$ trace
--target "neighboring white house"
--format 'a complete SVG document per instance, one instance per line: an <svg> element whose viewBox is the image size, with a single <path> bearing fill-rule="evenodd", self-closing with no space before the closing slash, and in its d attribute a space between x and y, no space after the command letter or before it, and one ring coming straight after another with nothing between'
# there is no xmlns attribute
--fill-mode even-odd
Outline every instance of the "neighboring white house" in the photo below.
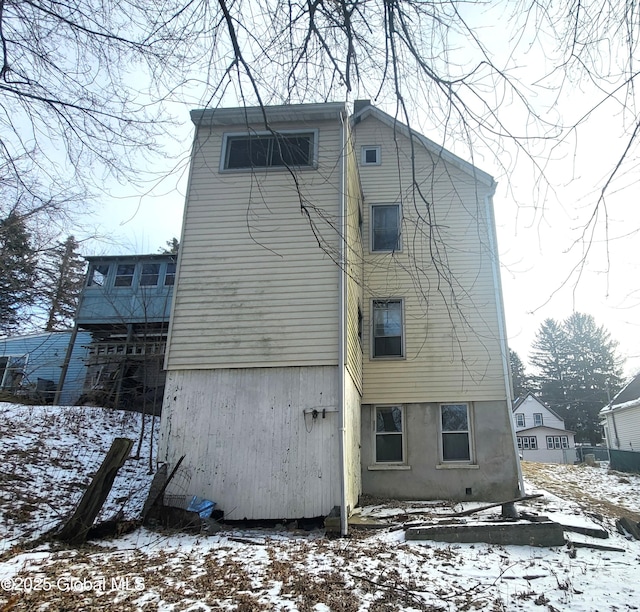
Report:
<svg viewBox="0 0 640 612"><path fill-rule="evenodd" d="M538 462L572 464L577 460L575 445L574 432L566 429L564 420L531 393L529 393L514 402L513 409L513 416L518 449L521 456L524 460Z"/></svg>
<svg viewBox="0 0 640 612"><path fill-rule="evenodd" d="M611 468L621 471L627 471L640 472L640 374L638 374L614 397L611 403L599 412L603 420L605 438L610 454Z"/></svg>
<svg viewBox="0 0 640 612"><path fill-rule="evenodd" d="M188 493L214 500L229 519L279 519L323 516L339 506L344 533L347 515L362 494L388 498L496 500L513 498L519 491L518 465L510 416L510 382L492 203L496 185L493 178L362 100L350 120L344 103L192 111L191 116L196 128L166 356L167 382L163 407L159 458L173 467L182 456L188 491L170 482L167 494Z"/></svg>

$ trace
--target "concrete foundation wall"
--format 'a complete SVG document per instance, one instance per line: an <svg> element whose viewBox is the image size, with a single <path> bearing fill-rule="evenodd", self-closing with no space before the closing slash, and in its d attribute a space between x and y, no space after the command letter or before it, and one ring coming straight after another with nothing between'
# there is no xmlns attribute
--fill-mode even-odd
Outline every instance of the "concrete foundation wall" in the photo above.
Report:
<svg viewBox="0 0 640 612"><path fill-rule="evenodd" d="M402 465L387 466L374 463L374 448L373 405L363 405L362 420L362 484L363 494L378 497L401 499L432 499L497 501L518 496L518 486L515 450L510 432L509 410L505 401L483 401L470 403L472 434L472 458L470 463L449 463L441 461L441 451L438 403L424 403L408 404L404 405L406 462Z"/></svg>

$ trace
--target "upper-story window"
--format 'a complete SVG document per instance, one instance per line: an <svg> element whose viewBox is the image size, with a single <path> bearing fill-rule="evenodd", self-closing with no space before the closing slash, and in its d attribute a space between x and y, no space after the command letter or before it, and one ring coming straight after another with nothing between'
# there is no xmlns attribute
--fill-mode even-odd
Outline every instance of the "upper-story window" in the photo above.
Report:
<svg viewBox="0 0 640 612"><path fill-rule="evenodd" d="M543 417L542 413L534 413L533 416L534 422L534 426L542 426L543 424Z"/></svg>
<svg viewBox="0 0 640 612"><path fill-rule="evenodd" d="M380 146L363 146L361 149L361 165L380 165L381 161L381 150Z"/></svg>
<svg viewBox="0 0 640 612"><path fill-rule="evenodd" d="M519 427L525 427L525 415L522 413L516 413L516 426Z"/></svg>
<svg viewBox="0 0 640 612"><path fill-rule="evenodd" d="M400 250L400 204L376 204L371 206L371 251L381 251L390 252Z"/></svg>
<svg viewBox="0 0 640 612"><path fill-rule="evenodd" d="M91 264L88 277L87 286L104 286L109 272L109 264Z"/></svg>
<svg viewBox="0 0 640 612"><path fill-rule="evenodd" d="M255 133L238 135L225 135L223 147L223 162L222 169L228 170L237 169L297 167L310 167L314 165L314 157L316 132Z"/></svg>
<svg viewBox="0 0 640 612"><path fill-rule="evenodd" d="M393 300L373 300L372 304L373 316L373 332L372 355L374 358L385 357L404 357L403 328L403 303L401 299L395 299Z"/></svg>
<svg viewBox="0 0 640 612"><path fill-rule="evenodd" d="M143 263L142 266L142 270L139 282L140 286L156 286L158 283L160 268L160 263Z"/></svg>
<svg viewBox="0 0 640 612"><path fill-rule="evenodd" d="M135 264L118 264L115 277L114 286L119 287L128 287L132 286L135 269Z"/></svg>
<svg viewBox="0 0 640 612"><path fill-rule="evenodd" d="M176 262L171 262L167 264L165 275L164 284L166 286L173 286L175 281L176 266Z"/></svg>

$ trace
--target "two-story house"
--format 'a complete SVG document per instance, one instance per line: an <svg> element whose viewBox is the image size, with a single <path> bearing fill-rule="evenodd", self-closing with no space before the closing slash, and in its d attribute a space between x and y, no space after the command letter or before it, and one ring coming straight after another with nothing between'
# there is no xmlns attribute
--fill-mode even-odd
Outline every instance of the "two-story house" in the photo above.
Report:
<svg viewBox="0 0 640 612"><path fill-rule="evenodd" d="M323 516L339 506L344 534L348 511L356 506L360 495L413 499L501 500L515 497L519 488L518 465L510 416L510 383L492 204L494 179L366 102L359 102L351 119L342 103L192 111L195 134L166 358L167 377L159 455L172 468L182 456L190 493L214 500L229 519L280 519Z"/></svg>
<svg viewBox="0 0 640 612"><path fill-rule="evenodd" d="M577 458L575 447L575 432L566 429L564 421L560 416L539 400L531 392L517 399L513 405L513 415L519 453L524 460L539 462L573 464Z"/></svg>

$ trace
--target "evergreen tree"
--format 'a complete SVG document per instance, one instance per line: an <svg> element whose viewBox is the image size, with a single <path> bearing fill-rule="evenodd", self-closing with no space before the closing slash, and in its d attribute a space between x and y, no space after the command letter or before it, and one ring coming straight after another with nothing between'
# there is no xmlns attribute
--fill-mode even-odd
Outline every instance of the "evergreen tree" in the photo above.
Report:
<svg viewBox="0 0 640 612"><path fill-rule="evenodd" d="M46 314L45 331L54 331L67 328L72 325L77 306L78 299L84 283L84 261L78 251L79 245L74 236L70 236L63 242L58 242L55 246L44 253L40 263L39 270L40 299L41 305Z"/></svg>
<svg viewBox="0 0 640 612"><path fill-rule="evenodd" d="M525 368L523 363L516 351L509 349L514 399L521 397L531 390L532 386L530 378L525 371Z"/></svg>
<svg viewBox="0 0 640 612"><path fill-rule="evenodd" d="M159 252L162 254L168 254L177 255L179 248L180 244L177 238L173 237L172 239L166 242L166 247L164 248L160 247Z"/></svg>
<svg viewBox="0 0 640 612"><path fill-rule="evenodd" d="M7 334L15 331L26 318L28 307L32 305L35 299L34 290L36 279L36 255L31 243L31 237L23 218L11 211L8 216L0 220L0 333Z"/></svg>
<svg viewBox="0 0 640 612"><path fill-rule="evenodd" d="M536 389L541 399L563 418L567 428L576 432L577 441L596 443L601 440L598 412L607 403L609 394L615 394L622 386L621 364L616 354L617 342L613 341L604 327L598 326L591 315L576 312L560 324L552 319L545 320L538 331L529 360L539 371L534 378Z"/></svg>

